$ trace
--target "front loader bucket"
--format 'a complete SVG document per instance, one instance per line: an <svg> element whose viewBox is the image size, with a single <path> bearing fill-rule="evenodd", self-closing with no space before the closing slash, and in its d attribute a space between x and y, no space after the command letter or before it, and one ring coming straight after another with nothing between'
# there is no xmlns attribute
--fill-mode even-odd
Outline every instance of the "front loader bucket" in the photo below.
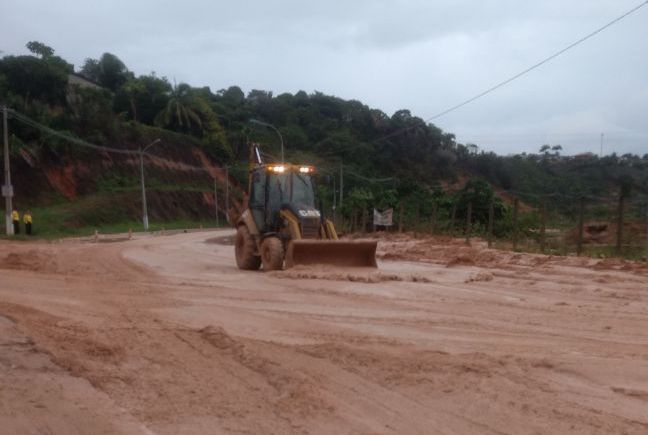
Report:
<svg viewBox="0 0 648 435"><path fill-rule="evenodd" d="M290 241L285 259L285 266L288 268L299 265L307 265L322 264L339 266L344 267L377 267L375 253L376 255L377 241L351 241L329 240L313 240L302 239Z"/></svg>

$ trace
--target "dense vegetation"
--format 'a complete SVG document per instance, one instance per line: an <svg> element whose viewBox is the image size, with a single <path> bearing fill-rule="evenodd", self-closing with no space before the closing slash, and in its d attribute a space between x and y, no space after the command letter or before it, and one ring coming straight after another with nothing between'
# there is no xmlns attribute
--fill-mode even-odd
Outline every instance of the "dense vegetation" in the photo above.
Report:
<svg viewBox="0 0 648 435"><path fill-rule="evenodd" d="M627 195L648 192L648 155L561 157L560 146L544 146L539 153L504 156L479 151L478 145L457 143L454 136L404 110L389 115L354 100L345 100L317 92L273 95L272 91L252 90L246 95L237 85L214 91L207 87L194 87L184 83L176 84L154 73L136 76L116 55L105 53L97 58L88 58L76 73L99 85L95 88L68 86L68 77L75 69L45 44L33 41L27 44L30 55L7 55L0 59L0 101L40 123L97 144L115 144L135 148L142 144L129 142L124 133L154 128L166 130L187 138L187 143L198 144L213 159L234 168L244 168L248 152L248 141L260 142L268 156L279 156L279 138L273 130L250 122L254 118L276 126L284 138L287 160L315 163L326 176L320 190L329 206L333 199L332 185L339 186L339 167L344 166L344 212L350 216L352 208L388 207L403 203L409 216L438 214L449 219L453 205L457 219L465 215L468 201L474 203L473 220L483 224L487 218L487 210L495 191L507 191L529 204L536 205L546 196L555 208L567 214L573 211L575 200L580 197L613 197L620 191ZM73 153L76 147L26 126L14 125L11 138L13 153L27 143ZM497 217L510 216L510 206L496 197L495 212ZM231 172L243 181L245 170Z"/></svg>

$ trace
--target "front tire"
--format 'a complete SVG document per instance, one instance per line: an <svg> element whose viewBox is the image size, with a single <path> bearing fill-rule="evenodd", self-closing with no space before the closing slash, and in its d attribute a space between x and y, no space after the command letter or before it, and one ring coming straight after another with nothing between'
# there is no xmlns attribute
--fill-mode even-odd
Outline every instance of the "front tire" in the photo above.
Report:
<svg viewBox="0 0 648 435"><path fill-rule="evenodd" d="M284 258L284 249L282 241L276 237L266 237L261 244L261 259L264 271L281 270L283 266Z"/></svg>
<svg viewBox="0 0 648 435"><path fill-rule="evenodd" d="M238 268L244 270L258 270L261 264L261 258L257 255L255 255L255 243L248 229L245 225L240 225L237 230L235 245L235 255Z"/></svg>

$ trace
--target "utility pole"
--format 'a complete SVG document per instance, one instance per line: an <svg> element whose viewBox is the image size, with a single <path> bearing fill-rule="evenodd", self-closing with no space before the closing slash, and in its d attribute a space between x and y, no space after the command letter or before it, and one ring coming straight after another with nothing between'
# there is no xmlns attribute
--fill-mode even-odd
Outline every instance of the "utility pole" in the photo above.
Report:
<svg viewBox="0 0 648 435"><path fill-rule="evenodd" d="M142 215L144 231L148 231L149 226L148 219L147 208L146 195L144 179L144 170L143 157L143 153L144 152L140 151L140 175L142 199Z"/></svg>
<svg viewBox="0 0 648 435"><path fill-rule="evenodd" d="M141 182L142 204L142 215L144 231L148 231L149 227L148 215L147 210L147 205L145 185L144 178L144 169L143 156L147 149L160 142L161 142L161 139L156 139L145 147L139 149L140 159L140 176Z"/></svg>
<svg viewBox="0 0 648 435"><path fill-rule="evenodd" d="M604 133L601 133L600 136L600 153L599 157L602 157L603 155L603 143Z"/></svg>
<svg viewBox="0 0 648 435"><path fill-rule="evenodd" d="M214 179L214 196L215 204L216 222L216 226L220 228L219 219L218 198L218 190L217 181L218 180Z"/></svg>
<svg viewBox="0 0 648 435"><path fill-rule="evenodd" d="M11 214L13 209L12 203L13 189L11 182L8 134L8 111L5 105L2 109L3 113L3 129L4 151L4 167L5 183L2 187L2 195L5 196L5 202L6 234L9 236L14 234Z"/></svg>

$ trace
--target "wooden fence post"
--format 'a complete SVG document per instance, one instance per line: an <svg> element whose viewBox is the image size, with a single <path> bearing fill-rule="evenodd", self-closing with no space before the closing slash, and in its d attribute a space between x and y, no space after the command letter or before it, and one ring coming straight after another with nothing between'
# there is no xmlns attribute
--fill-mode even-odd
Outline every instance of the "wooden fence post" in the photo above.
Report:
<svg viewBox="0 0 648 435"><path fill-rule="evenodd" d="M434 201L432 207L431 226L431 233L435 235L436 230L437 218L438 204Z"/></svg>
<svg viewBox="0 0 648 435"><path fill-rule="evenodd" d="M399 233L402 233L403 231L403 222L404 208L404 204L401 202L399 206L399 218L398 229Z"/></svg>
<svg viewBox="0 0 648 435"><path fill-rule="evenodd" d="M456 202L453 202L451 213L451 217L449 227L449 231L451 236L454 235L454 231L456 214L456 210L457 206L456 207Z"/></svg>
<svg viewBox="0 0 648 435"><path fill-rule="evenodd" d="M645 254L646 260L648 260L648 204L646 207L646 231L645 250L646 251Z"/></svg>
<svg viewBox="0 0 648 435"><path fill-rule="evenodd" d="M646 231L645 250L645 257L647 261L648 259L648 203L646 206Z"/></svg>
<svg viewBox="0 0 648 435"><path fill-rule="evenodd" d="M216 225L216 227L220 227L219 217L218 198L218 187L216 179L214 179L214 198Z"/></svg>
<svg viewBox="0 0 648 435"><path fill-rule="evenodd" d="M622 250L623 226L624 218L624 207L625 193L622 187L619 196L618 210L617 225L616 254L621 256Z"/></svg>
<svg viewBox="0 0 648 435"><path fill-rule="evenodd" d="M580 256L582 252L583 237L584 231L584 199L582 196L579 201L579 219L578 228L577 251L577 256Z"/></svg>
<svg viewBox="0 0 648 435"><path fill-rule="evenodd" d="M357 230L357 218L358 212L357 214L357 209L354 208L352 212L351 232L351 233L355 233Z"/></svg>
<svg viewBox="0 0 648 435"><path fill-rule="evenodd" d="M362 211L362 224L361 233L365 233L367 228L367 209L365 206Z"/></svg>
<svg viewBox="0 0 648 435"><path fill-rule="evenodd" d="M466 229L466 244L470 246L470 241L472 226L471 222L472 218L472 202L470 202L469 201L467 210Z"/></svg>
<svg viewBox="0 0 648 435"><path fill-rule="evenodd" d="M494 216L494 202L492 199L489 205L488 220L487 238L488 240L488 248L492 247L493 232Z"/></svg>
<svg viewBox="0 0 648 435"><path fill-rule="evenodd" d="M519 232L518 223L519 202L519 198L515 198L514 200L513 219L513 251L517 250L518 242L518 230Z"/></svg>
<svg viewBox="0 0 648 435"><path fill-rule="evenodd" d="M542 253L545 253L546 243L546 198L543 197L541 203L540 237L540 249Z"/></svg>

